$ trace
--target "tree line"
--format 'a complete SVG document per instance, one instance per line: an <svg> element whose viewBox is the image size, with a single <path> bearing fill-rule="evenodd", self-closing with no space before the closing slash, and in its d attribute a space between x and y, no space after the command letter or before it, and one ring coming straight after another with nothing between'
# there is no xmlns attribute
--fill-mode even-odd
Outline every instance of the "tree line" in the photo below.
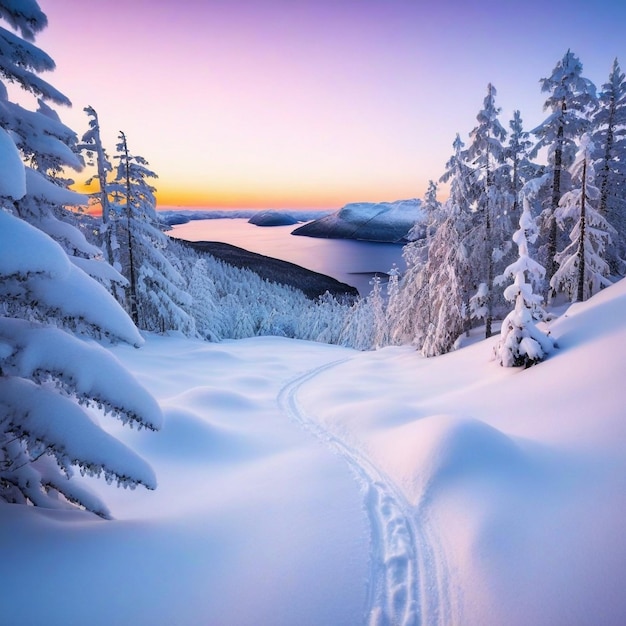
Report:
<svg viewBox="0 0 626 626"><path fill-rule="evenodd" d="M440 182L449 184L449 198L444 202L437 202L437 184L431 181L424 200L425 222L416 226L403 253L408 266L387 320L392 342L413 341L426 357L451 351L459 337L477 323L484 324L486 338L492 334L494 319L502 319L510 308L503 282L520 271L514 257L533 260L516 279L526 294L526 308L534 321L546 315L539 303L553 304L562 299L582 301L625 274L626 260L626 78L615 59L608 79L599 91L583 74L583 65L573 52L567 51L548 77L540 80L547 118L530 132L524 131L520 112L516 110L506 130L500 121L495 88L491 83L466 146L458 134ZM516 355L514 363L528 363L523 356Z"/></svg>

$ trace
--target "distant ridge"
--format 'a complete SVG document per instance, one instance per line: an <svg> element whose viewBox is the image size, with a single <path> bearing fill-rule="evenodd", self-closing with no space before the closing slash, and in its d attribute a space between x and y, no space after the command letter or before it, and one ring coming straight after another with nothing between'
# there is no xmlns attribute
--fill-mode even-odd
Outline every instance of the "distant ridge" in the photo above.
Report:
<svg viewBox="0 0 626 626"><path fill-rule="evenodd" d="M356 288L323 274L312 271L292 263L252 252L223 242L210 242L204 241L192 242L180 239L175 239L181 244L202 253L206 253L224 262L236 267L248 269L254 272L262 278L271 282L282 284L298 289L311 299L315 299L327 292L336 297L353 299L357 298L359 294Z"/></svg>
<svg viewBox="0 0 626 626"><path fill-rule="evenodd" d="M310 222L294 230L291 234L322 238L352 239L373 242L396 243L405 243L412 227L424 217L419 198L392 202L371 203L365 202L348 204L338 211Z"/></svg>

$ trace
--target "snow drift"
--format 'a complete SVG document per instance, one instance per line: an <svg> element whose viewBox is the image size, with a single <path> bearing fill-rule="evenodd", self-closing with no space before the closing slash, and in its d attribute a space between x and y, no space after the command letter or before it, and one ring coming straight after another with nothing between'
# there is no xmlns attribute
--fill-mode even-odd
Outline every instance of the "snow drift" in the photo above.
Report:
<svg viewBox="0 0 626 626"><path fill-rule="evenodd" d="M156 471L160 487L154 492L127 493L96 482L92 487L106 498L118 520L106 523L79 511L47 511L0 503L0 540L2 544L3 620L11 624L213 624L332 625L401 623L482 625L618 625L626 623L626 604L621 583L626 575L626 470L623 369L626 340L626 280L573 307L547 328L559 347L546 361L527 370L502 367L491 357L497 336L441 357L423 359L407 346L362 353L340 347L269 337L210 344L173 337L149 336L141 351L118 345L115 354L161 402L165 416L163 431L148 438L113 423L112 432L144 457ZM32 589L37 589L38 603L27 600Z"/></svg>

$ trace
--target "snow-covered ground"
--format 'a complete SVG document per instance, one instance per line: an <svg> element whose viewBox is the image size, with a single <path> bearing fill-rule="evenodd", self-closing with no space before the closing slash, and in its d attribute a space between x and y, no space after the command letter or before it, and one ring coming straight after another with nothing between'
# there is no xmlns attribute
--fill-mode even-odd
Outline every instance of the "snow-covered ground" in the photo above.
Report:
<svg viewBox="0 0 626 626"><path fill-rule="evenodd" d="M113 425L111 430L140 453L157 470L158 490L122 491L98 481L88 481L106 499L116 519L108 522L80 512L47 511L0 503L0 624L9 626L103 624L183 626L403 624L438 625L618 625L626 623L626 532L626 387L623 382L626 340L626 280L571 308L550 326L559 348L548 361L528 370L505 369L489 358L497 338L470 345L457 352L426 361L408 347L361 353L333 346L267 337L216 344L150 335L144 348L116 347L114 353L162 403L166 424L160 433L135 432Z"/></svg>

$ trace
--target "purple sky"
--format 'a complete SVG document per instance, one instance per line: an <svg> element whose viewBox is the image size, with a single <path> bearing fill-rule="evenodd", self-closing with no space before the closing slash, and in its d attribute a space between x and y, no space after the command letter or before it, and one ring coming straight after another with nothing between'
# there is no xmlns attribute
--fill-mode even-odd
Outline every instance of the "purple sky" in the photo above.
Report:
<svg viewBox="0 0 626 626"><path fill-rule="evenodd" d="M146 157L158 175L159 202L163 205L290 207L339 207L348 202L390 200L422 196L428 180L440 177L457 131L465 139L473 126L490 81L496 86L504 126L519 107L528 130L544 118L539 79L548 75L569 47L581 58L586 76L601 86L616 55L626 69L626 2L599 0L528 0L515 9L513 3L500 1L340 0L177 0L109 0L100 3L81 0L39 0L50 26L36 41L57 63L57 71L47 78L74 102L73 110L60 112L63 120L80 134L87 127L82 108L89 104L98 110L109 152L113 152L118 129L126 131L132 151Z"/></svg>

